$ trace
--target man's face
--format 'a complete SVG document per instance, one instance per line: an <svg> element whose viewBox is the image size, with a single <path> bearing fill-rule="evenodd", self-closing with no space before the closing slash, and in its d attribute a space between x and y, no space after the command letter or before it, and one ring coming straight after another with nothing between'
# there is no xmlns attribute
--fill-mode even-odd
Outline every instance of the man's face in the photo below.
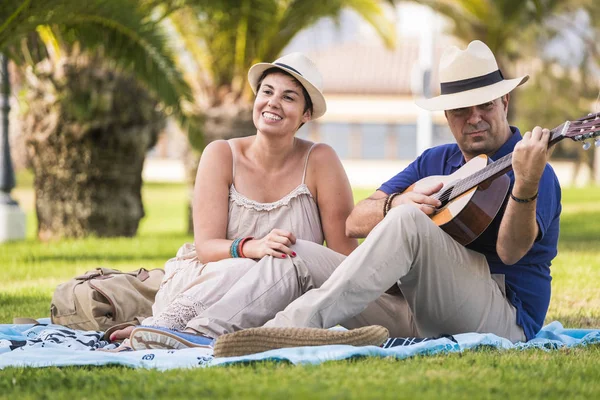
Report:
<svg viewBox="0 0 600 400"><path fill-rule="evenodd" d="M455 109L445 111L445 113L449 126L456 141L467 161L476 156L481 154L492 155L507 141L511 134L510 128L507 119L507 114L509 99L509 94L489 102L475 106Z"/></svg>

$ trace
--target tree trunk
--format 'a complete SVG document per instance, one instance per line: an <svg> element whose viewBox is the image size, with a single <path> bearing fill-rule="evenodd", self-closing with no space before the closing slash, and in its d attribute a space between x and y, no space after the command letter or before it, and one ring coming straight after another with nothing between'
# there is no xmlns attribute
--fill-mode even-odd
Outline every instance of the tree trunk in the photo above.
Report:
<svg viewBox="0 0 600 400"><path fill-rule="evenodd" d="M224 104L212 107L206 110L203 115L202 140L198 140L194 138L190 138L190 143L202 143L205 145L215 140L222 139L228 139L252 135L257 132L252 120L252 105L240 100L239 102ZM192 203L193 191L199 159L199 153L202 149L196 148L189 151L186 155L185 163L187 174L187 180L190 186L190 190L188 212L188 233L193 234Z"/></svg>
<svg viewBox="0 0 600 400"><path fill-rule="evenodd" d="M157 102L130 75L107 68L99 59L82 56L63 57L56 65L46 60L26 72L28 110L25 114L23 129L35 177L34 182L38 223L38 237L43 240L65 237L82 237L90 235L105 237L134 236L144 212L141 195L143 165L146 153L156 142L158 134L163 128L165 123L163 114L157 110Z"/></svg>

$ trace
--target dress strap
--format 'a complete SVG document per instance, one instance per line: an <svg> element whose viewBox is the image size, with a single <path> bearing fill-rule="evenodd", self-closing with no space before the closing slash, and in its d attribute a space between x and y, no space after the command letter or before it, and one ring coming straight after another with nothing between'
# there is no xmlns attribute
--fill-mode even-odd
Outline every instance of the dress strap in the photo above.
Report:
<svg viewBox="0 0 600 400"><path fill-rule="evenodd" d="M306 156L303 175L302 182L303 185L305 182L306 173L308 164L308 160L311 152L317 143L313 143L308 152Z"/></svg>
<svg viewBox="0 0 600 400"><path fill-rule="evenodd" d="M231 150L232 156L232 183L234 182L235 172L235 163L236 165L235 158L236 160L234 148L230 140L227 140L227 144L228 143Z"/></svg>

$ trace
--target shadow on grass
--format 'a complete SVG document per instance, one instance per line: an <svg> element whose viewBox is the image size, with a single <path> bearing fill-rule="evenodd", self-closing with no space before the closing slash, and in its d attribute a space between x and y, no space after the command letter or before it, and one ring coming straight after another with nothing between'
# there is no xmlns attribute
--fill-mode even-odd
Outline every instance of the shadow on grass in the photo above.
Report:
<svg viewBox="0 0 600 400"><path fill-rule="evenodd" d="M600 315L594 315L596 314L588 315L577 314L567 314L551 315L546 318L546 324L551 322L555 320L561 323L564 328L570 328L593 329L600 329Z"/></svg>
<svg viewBox="0 0 600 400"><path fill-rule="evenodd" d="M76 262L86 262L121 263L129 261L149 261L147 262L161 261L165 262L176 255L174 254L168 256L158 255L150 255L142 253L138 255L124 254L87 254L82 254L38 255L31 255L24 258L23 261L30 263L51 263L62 262L62 261L71 263Z"/></svg>
<svg viewBox="0 0 600 400"><path fill-rule="evenodd" d="M191 237L182 233L166 232L154 235L147 234L131 238L98 238L92 237L78 240L68 239L45 243L32 239L0 245L0 258L16 265L23 263L50 263L63 262L67 263L80 262L92 262L121 263L130 261L165 262L175 256L180 246L187 242L194 241Z"/></svg>
<svg viewBox="0 0 600 400"><path fill-rule="evenodd" d="M564 245L582 245L580 244L592 245L596 249L600 248L600 228L598 223L600 220L600 213L596 212L581 212L573 214L564 214L561 216L560 233L560 243Z"/></svg>
<svg viewBox="0 0 600 400"><path fill-rule="evenodd" d="M27 291L21 291L14 293L4 293L0 292L0 323L5 324L12 323L14 317L25 317L36 318L49 317L49 312L51 299L51 295L47 294L46 292L27 289Z"/></svg>

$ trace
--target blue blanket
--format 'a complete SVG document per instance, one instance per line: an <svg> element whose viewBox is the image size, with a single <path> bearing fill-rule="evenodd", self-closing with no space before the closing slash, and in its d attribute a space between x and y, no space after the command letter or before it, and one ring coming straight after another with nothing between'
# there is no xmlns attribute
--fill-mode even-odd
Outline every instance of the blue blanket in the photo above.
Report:
<svg viewBox="0 0 600 400"><path fill-rule="evenodd" d="M213 358L211 349L157 350L133 351L116 353L104 351L114 346L103 341L101 332L73 331L63 327L45 323L38 325L0 325L0 369L8 367L32 367L98 365L122 365L134 368L152 368L163 370L178 368L188 368L203 367L268 360L289 362L295 364L318 364L326 361L347 359L358 357L393 357L401 359L417 355L427 355L459 352L484 346L501 350L539 348L546 350L600 343L600 329L566 329L558 322L552 322L541 330L535 338L525 343L513 344L509 341L492 334L467 333L434 339L420 340L399 338L391 339L382 347L369 346L363 347L355 347L347 345L338 345L281 349L241 357L221 358Z"/></svg>

